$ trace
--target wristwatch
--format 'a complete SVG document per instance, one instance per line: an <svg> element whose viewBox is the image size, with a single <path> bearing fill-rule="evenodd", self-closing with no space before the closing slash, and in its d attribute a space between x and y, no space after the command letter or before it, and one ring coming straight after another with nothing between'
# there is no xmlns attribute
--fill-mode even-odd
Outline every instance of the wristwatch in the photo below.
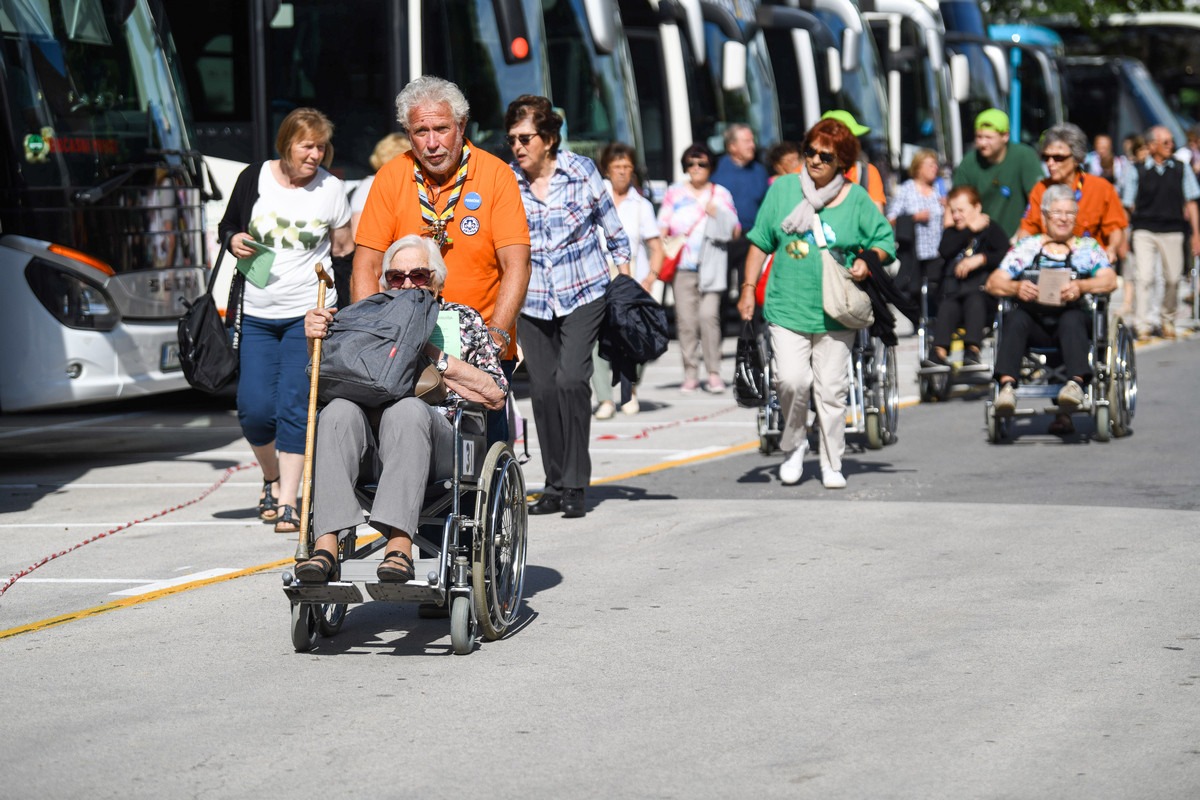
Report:
<svg viewBox="0 0 1200 800"><path fill-rule="evenodd" d="M444 374L448 368L449 364L447 354L443 352L434 364L435 369L441 374Z"/></svg>

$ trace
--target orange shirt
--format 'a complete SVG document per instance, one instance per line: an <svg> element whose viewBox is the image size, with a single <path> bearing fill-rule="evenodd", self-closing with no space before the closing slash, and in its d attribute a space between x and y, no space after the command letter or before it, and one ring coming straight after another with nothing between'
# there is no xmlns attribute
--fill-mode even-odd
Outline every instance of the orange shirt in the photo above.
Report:
<svg viewBox="0 0 1200 800"><path fill-rule="evenodd" d="M466 179L446 233L452 241L441 250L448 272L443 294L447 300L473 307L490 325L499 293L500 275L496 249L511 245L529 245L530 241L524 208L514 173L507 164L484 150L468 143L471 149ZM380 169L372 186L357 230L356 244L383 252L398 239L409 234L421 234L423 223L414 171L415 157L409 152L393 159ZM454 184L454 175L437 192L442 203L433 202L440 214ZM509 330L513 342L505 358L515 358L515 330Z"/></svg>
<svg viewBox="0 0 1200 800"><path fill-rule="evenodd" d="M868 162L867 169L868 185L866 188L871 199L885 208L887 200L881 175L876 167ZM845 173L847 179L852 183L858 183L858 161Z"/></svg>
<svg viewBox="0 0 1200 800"><path fill-rule="evenodd" d="M1113 184L1099 176L1084 175L1077 178L1077 198L1078 210L1074 232L1075 236L1091 235L1103 247L1107 247L1109 237L1113 231L1123 229L1129 225L1128 218ZM1018 232L1021 236L1045 233L1041 208L1042 195L1051 184L1047 178L1035 185L1030 194L1028 207Z"/></svg>

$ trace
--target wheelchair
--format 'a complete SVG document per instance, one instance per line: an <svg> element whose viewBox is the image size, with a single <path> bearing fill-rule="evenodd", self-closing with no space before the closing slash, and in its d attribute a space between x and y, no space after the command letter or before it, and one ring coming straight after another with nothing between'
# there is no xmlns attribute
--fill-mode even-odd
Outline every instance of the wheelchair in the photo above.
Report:
<svg viewBox="0 0 1200 800"><path fill-rule="evenodd" d="M759 451L764 455L770 455L779 452L783 429L782 413L774 378L774 355L770 335L765 332L759 332L757 339L761 354L763 367L763 376L760 393L764 400L757 410L756 423L759 440Z"/></svg>
<svg viewBox="0 0 1200 800"><path fill-rule="evenodd" d="M1137 375L1133 333L1120 317L1110 322L1108 311L1109 296L1084 295L1084 302L1092 318L1092 331L1089 361L1093 378L1084 388L1085 400L1072 414L1087 414L1094 417L1096 439L1102 442L1126 435L1136 410L1137 394ZM999 387L993 382L992 393L984 408L988 442L997 443L1015 434L1013 422L1017 417L1064 413L1056 404L1057 394L1068 379L1058 348L1029 348L1025 353L1016 391L1018 406L1012 417L997 416L994 407ZM995 333L995 346L997 353L1002 340L1004 312L1014 309L1013 301L1006 299L1001 303ZM1021 407L1022 400L1030 401L1030 405Z"/></svg>
<svg viewBox="0 0 1200 800"><path fill-rule="evenodd" d="M930 286L928 280L923 280L920 295L920 315L917 327L918 349L920 356L917 371L920 400L925 403L945 400L952 386L957 383L978 382L992 375L995 350L994 325L985 335L982 343L980 365L966 365L953 359L953 353L948 354L949 365L923 366L922 362L930 359L934 351L933 339L936 316L931 311ZM962 342L960 328L953 336L953 342Z"/></svg>
<svg viewBox="0 0 1200 800"><path fill-rule="evenodd" d="M452 652L462 655L472 651L479 633L487 640L500 639L516 620L522 599L528 530L525 483L520 463L507 441L487 445L487 411L479 403L461 402L454 417L454 467L450 476L439 476L427 486L417 529L413 534L416 578L406 583L378 581L375 571L387 539L376 532L359 543L355 531L339 533L337 574L328 582L301 582L289 569L283 573L284 592L291 603L291 639L296 652L309 651L319 636L331 637L340 630L349 605L364 602L361 586L373 600L430 604L449 611ZM296 549L298 562L312 552L315 540L310 502L305 538ZM361 482L355 489L364 508L370 508L376 486Z"/></svg>

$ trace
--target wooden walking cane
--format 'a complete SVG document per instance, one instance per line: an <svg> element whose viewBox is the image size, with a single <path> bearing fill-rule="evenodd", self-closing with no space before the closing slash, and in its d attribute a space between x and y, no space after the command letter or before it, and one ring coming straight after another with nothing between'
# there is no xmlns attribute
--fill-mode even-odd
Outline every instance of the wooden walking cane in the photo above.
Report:
<svg viewBox="0 0 1200 800"><path fill-rule="evenodd" d="M306 432L304 466L302 482L302 498L299 538L295 561L307 560L310 556L308 537L310 517L313 457L316 415L317 391L323 339L318 338L313 341L312 363ZM326 288L335 285L321 263L317 263L315 270L319 280L317 308L324 308Z"/></svg>

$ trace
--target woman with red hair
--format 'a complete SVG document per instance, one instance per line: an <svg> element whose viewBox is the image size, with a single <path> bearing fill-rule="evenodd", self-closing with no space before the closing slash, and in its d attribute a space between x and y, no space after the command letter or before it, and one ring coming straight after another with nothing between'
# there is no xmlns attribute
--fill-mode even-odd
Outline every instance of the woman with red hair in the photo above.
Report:
<svg viewBox="0 0 1200 800"><path fill-rule="evenodd" d="M850 355L855 333L827 315L823 308L821 252L813 231L818 223L830 253L858 283L895 256L895 245L890 224L862 187L847 181L842 173L859 158L859 142L844 124L834 119L822 119L807 132L803 144L804 166L799 173L781 177L771 185L748 238L751 243L738 308L743 319L750 320L755 309L755 286L767 253L774 254L771 278L767 285L763 307L775 355L779 397L784 420L781 444L786 456L779 473L783 484L798 484L803 474L802 460L808 448L807 417L810 393L815 401L818 416L822 481L826 488L845 488L841 459L845 448L845 416Z"/></svg>

